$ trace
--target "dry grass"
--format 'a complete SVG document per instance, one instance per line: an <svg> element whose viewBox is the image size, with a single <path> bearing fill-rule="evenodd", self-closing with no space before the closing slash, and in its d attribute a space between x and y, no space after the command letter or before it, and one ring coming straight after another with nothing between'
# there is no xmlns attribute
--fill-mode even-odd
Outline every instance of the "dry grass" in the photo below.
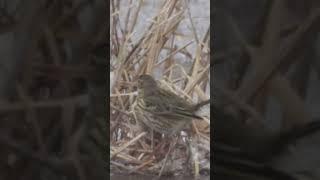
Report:
<svg viewBox="0 0 320 180"><path fill-rule="evenodd" d="M199 35L196 30L187 2L183 0L161 1L163 3L151 21L150 24L146 25L143 32L135 32L138 22L143 20L138 15L144 7L144 1L129 1L128 8L122 7L120 1L110 1L111 12L110 23L111 58L110 62L111 66L111 78L110 121L110 138L111 172L125 172L145 174L146 173L157 174L162 166L163 159L157 159L152 155L151 145L147 139L146 132L137 131L131 111L131 107L135 98L135 92L133 86L136 77L142 74L152 74L160 78L163 85L190 100L195 102L203 100L209 99L209 69L210 65L209 34L209 26L207 32L203 35ZM186 143L180 138L177 146L171 154L175 160L167 166L168 171L178 174L185 173L186 168L182 168L182 162L186 162L186 146L190 149L192 160L189 165L193 164L193 172L197 177L202 169L209 169L210 139L210 122L209 117L204 121L198 121L192 123L193 130L191 134L193 141ZM185 35L178 30L182 23L188 23L191 27L191 31L189 35ZM187 67L177 59L183 55L185 62L189 62L191 66ZM189 41L182 45L177 42L181 39ZM135 38L137 33L141 38L137 40ZM188 36L192 36L192 40L187 40ZM120 16L124 11L127 14ZM190 50L192 45L194 50ZM177 147L182 144L182 148ZM205 162L200 165L199 162Z"/></svg>

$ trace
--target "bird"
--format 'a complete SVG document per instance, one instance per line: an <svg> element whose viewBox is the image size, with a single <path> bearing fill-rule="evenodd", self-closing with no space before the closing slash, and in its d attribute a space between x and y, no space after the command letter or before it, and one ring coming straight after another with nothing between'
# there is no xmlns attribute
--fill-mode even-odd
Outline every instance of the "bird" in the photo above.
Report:
<svg viewBox="0 0 320 180"><path fill-rule="evenodd" d="M138 77L137 83L138 95L134 106L134 110L138 123L144 128L148 128L156 132L167 135L171 135L175 134L183 129L187 124L191 123L193 119L204 119L195 113L203 106L210 103L210 99L199 103L195 104L189 102L185 99L170 91L159 86L156 80L152 76L147 74L143 74Z"/></svg>

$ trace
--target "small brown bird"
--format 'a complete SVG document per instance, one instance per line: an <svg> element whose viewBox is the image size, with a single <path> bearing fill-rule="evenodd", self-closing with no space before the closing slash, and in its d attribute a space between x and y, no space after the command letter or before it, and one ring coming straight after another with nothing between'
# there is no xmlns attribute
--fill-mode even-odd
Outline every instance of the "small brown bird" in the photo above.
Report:
<svg viewBox="0 0 320 180"><path fill-rule="evenodd" d="M152 76L144 74L140 76L137 81L138 91L138 96L134 107L134 111L138 121L142 126L147 127L157 132L169 135L173 135L181 130L189 123L191 123L192 119L203 119L195 114L201 107L209 103L211 101L209 100L204 101L197 104L192 104L172 92L159 87L157 83Z"/></svg>

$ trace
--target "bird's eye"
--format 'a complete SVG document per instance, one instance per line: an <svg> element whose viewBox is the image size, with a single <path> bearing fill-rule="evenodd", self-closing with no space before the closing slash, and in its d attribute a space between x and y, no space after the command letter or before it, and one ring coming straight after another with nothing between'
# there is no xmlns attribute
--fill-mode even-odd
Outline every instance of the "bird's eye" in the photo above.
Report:
<svg viewBox="0 0 320 180"><path fill-rule="evenodd" d="M139 87L140 86L141 87L143 83L143 81L139 79L137 83Z"/></svg>

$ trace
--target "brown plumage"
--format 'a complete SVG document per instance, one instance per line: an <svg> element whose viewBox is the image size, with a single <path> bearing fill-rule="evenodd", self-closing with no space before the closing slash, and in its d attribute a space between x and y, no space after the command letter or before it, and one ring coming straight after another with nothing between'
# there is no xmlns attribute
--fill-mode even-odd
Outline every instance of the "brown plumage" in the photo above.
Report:
<svg viewBox="0 0 320 180"><path fill-rule="evenodd" d="M174 134L181 130L189 123L191 123L192 119L203 119L195 114L201 107L209 103L209 100L201 102L197 104L192 104L172 92L159 87L157 83L152 76L148 75L141 75L138 79L138 95L134 109L135 114L139 123L143 126L152 129L157 132L167 134L169 135Z"/></svg>

